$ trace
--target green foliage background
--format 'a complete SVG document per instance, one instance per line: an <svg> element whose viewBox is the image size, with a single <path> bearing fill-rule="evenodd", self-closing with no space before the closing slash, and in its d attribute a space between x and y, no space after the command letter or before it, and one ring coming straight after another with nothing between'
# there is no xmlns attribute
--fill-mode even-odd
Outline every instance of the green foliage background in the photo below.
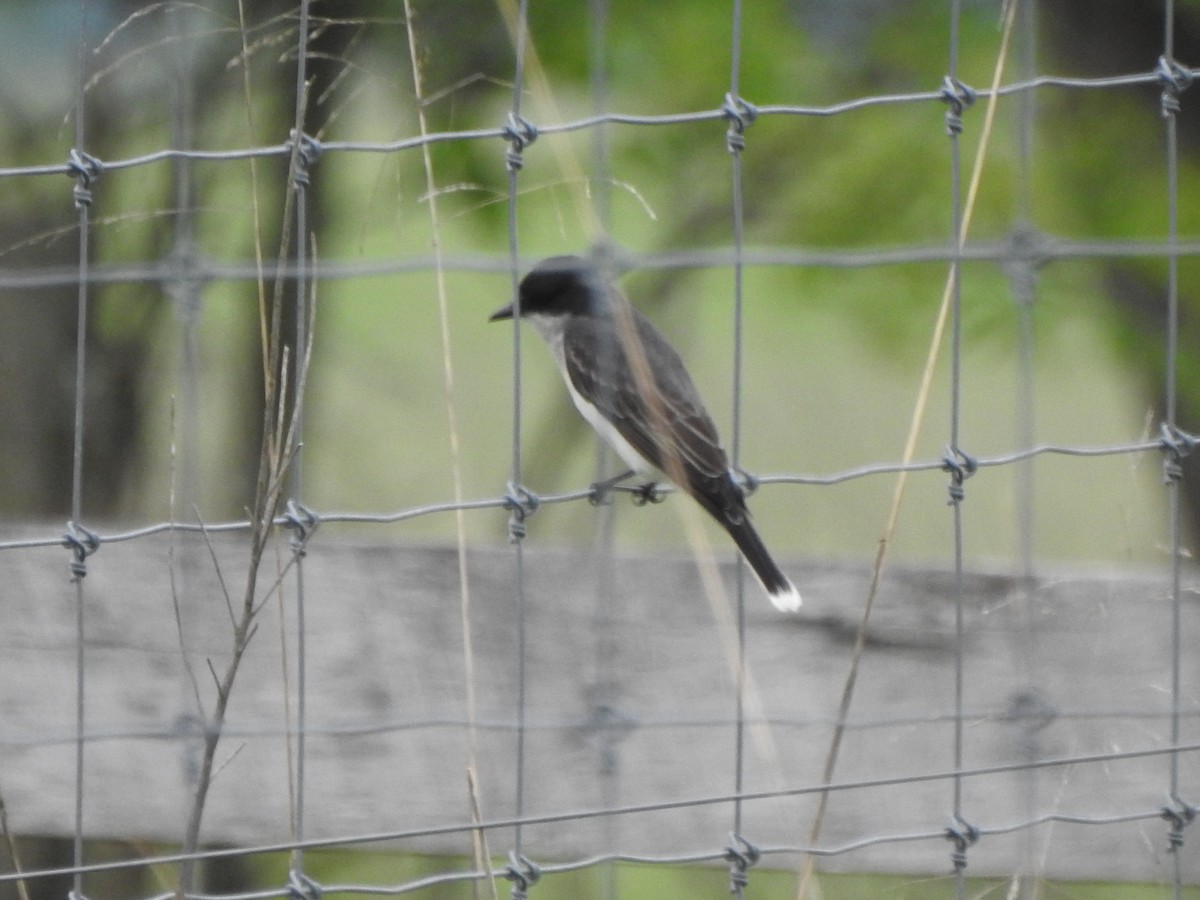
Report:
<svg viewBox="0 0 1200 900"><path fill-rule="evenodd" d="M452 269L446 282L455 395L447 400L434 280L430 272L323 280L305 442L305 495L316 509L388 511L449 498L447 403L454 403L466 496L495 496L510 470L510 335L485 317L509 298L509 276ZM747 271L741 463L752 472L824 474L899 459L947 270L942 262L864 266L753 267ZM972 263L963 268L963 448L981 457L1017 450L1020 416L1032 415L1036 442L1094 446L1137 439L1161 396L1162 334L1136 328L1108 296L1103 265L1079 259L1042 268L1032 315L1034 408L1019 409L1017 346L1020 313L1002 266ZM254 457L256 336L253 284L215 279L200 292L195 376L184 372L178 310L155 285L117 284L98 290L93 339L117 355L140 355L129 440L115 449L111 515L159 519L182 469L197 473L188 498L208 520L240 514ZM950 148L940 103L883 105L830 117L764 116L749 129L744 155L747 246L833 252L947 245L951 226ZM115 4L94 28L91 135L109 160L179 144L177 66L203 73L186 139L199 149L277 143L289 117L295 20L264 7L252 10L244 60L236 20L225 8L156 9L126 18ZM725 248L731 243L730 168L722 122L604 129L607 173L594 170L596 130L542 137L526 151L517 221L523 257L584 250L598 238L597 216L608 216L608 238L629 255ZM1038 90L1030 168L1020 165L1017 98L1000 104L971 239L1002 241L1025 223L1060 239L1161 239L1166 224L1161 131L1153 91ZM326 266L427 255L435 239L452 261L507 256L504 144L476 139L436 144L431 151L440 224L435 234L420 153L327 152L315 167L313 183L317 255ZM754 103L825 106L859 97L938 89L949 50L944 3L826 5L772 2L745 10L739 92ZM608 109L638 115L715 109L730 86L729 11L725 3L611 3L603 54ZM393 3L361 3L334 10L317 3L309 130L323 140L391 141L418 132L406 31ZM1043 457L1036 462L1036 546L1039 559L1159 561L1164 527L1156 463L1141 456L1082 461ZM512 48L499 6L460 0L417 9L415 27L432 131L497 127L511 102ZM633 272L627 291L678 343L730 441L733 278L726 267ZM864 556L874 551L892 484L877 476L832 488L780 487L762 491L753 503L766 535L786 556ZM256 228L269 263L282 209L280 160L189 165L198 254L229 263L252 259ZM106 173L97 186L97 264L134 264L166 254L179 227L178 166L161 163ZM533 5L525 116L545 125L595 112L587 5ZM595 455L540 348L529 341L524 361L526 480L539 493L578 486L594 477ZM1016 469L1007 466L974 479L968 493L968 550L981 558L1008 559L1017 551ZM948 554L944 475L916 478L896 548L903 555L933 561ZM990 82L1000 39L998 3L968 3L961 23L960 78L977 87ZM632 513L622 504L619 539L630 544L679 544L679 530L661 509ZM946 348L918 457L938 459L950 435ZM534 536L585 540L595 523L589 508L546 508L532 524ZM54 225L9 247L10 262L71 232L71 215L59 182ZM450 516L413 520L385 539L446 540ZM5 203L10 220L47 205L27 180ZM469 516L471 541L504 540L502 514ZM51 160L62 151L12 140L5 155L14 163ZM71 105L67 89L39 111L20 93L22 114L52 121ZM1161 286L1165 264L1156 258L1127 261L1135 276ZM972 160L984 110L968 110L962 159ZM1185 153L1183 197L1196 177ZM1183 233L1191 233L1195 212L1183 203ZM1181 359L1187 400L1194 361Z"/></svg>

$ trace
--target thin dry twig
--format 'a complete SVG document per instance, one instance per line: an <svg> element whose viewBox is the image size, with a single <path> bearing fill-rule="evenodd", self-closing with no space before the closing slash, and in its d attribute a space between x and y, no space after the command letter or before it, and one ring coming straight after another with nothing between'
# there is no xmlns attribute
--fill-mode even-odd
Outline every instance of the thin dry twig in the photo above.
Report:
<svg viewBox="0 0 1200 900"><path fill-rule="evenodd" d="M205 522L198 507L193 507L202 536L220 586L232 627L236 629L237 621L230 592L224 578L220 563Z"/></svg>
<svg viewBox="0 0 1200 900"><path fill-rule="evenodd" d="M14 872L18 873L22 872L22 867L16 841L9 828L6 807L2 794L0 794L0 831L7 847ZM31 900L26 880L22 878L17 880L16 884L19 895L19 900Z"/></svg>
<svg viewBox="0 0 1200 900"><path fill-rule="evenodd" d="M307 366L311 358L312 333L310 328L307 345L299 356L294 390L289 390L288 371L292 355L282 335L284 279L277 279L269 306L262 302L264 293L260 288L260 333L262 337L264 376L262 443L254 503L251 513L249 565L240 608L234 616L230 655L222 674L209 661L216 685L216 698L205 729L203 753L184 839L184 852L193 853L199 846L200 830L227 710L242 660L258 628L256 617L264 603L259 594L258 575L274 530L274 519L282 501L287 474L296 452L296 426L301 417ZM296 190L286 191L277 264L282 268L290 252ZM180 900L194 888L195 860L188 857L181 865L176 895ZM298 139L293 144L288 177L293 189L300 166L301 143ZM301 134L308 94L305 90L297 101L295 134ZM256 246L259 241L256 221Z"/></svg>
<svg viewBox="0 0 1200 900"><path fill-rule="evenodd" d="M176 528L171 528L169 533L168 554L168 573L177 637L184 670L190 682L198 716L203 716L203 704L198 679L186 648L182 611L177 581L177 570L176 555L177 551ZM169 495L169 507L172 524L176 521L176 487L178 474L177 470L176 421L176 399L172 395L170 412L171 426Z"/></svg>

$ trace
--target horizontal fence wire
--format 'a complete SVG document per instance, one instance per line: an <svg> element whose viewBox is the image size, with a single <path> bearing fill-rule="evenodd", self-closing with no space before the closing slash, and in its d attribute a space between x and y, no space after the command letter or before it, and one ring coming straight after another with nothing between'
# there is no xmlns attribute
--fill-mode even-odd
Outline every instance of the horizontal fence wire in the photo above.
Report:
<svg viewBox="0 0 1200 900"><path fill-rule="evenodd" d="M12 553L66 546L77 554L75 585L79 608L79 716L75 732L48 730L41 735L0 736L0 747L76 746L78 771L75 862L70 868L0 874L0 885L69 873L74 880L73 897L83 900L84 875L268 853L293 853L292 882L277 889L216 895L187 890L193 900L238 900L305 895L312 891L392 896L463 882L504 879L516 882L513 897L524 896L539 876L597 868L612 864L677 865L739 861L737 813L731 847L697 839L695 852L665 856L615 851L535 866L522 856L522 827L717 806L734 808L759 801L925 783L953 783L984 776L1151 758L1172 759L1200 751L1200 745L1181 741L1179 723L1200 717L1179 701L1180 622L1175 620L1173 737L1168 746L1025 760L1010 764L972 767L958 758L951 769L793 786L764 791L738 789L726 794L531 815L521 806L523 771L515 772L517 806L511 817L325 838L303 838L303 802L298 806L297 839L256 846L157 854L117 862L85 863L83 846L84 748L101 741L181 739L179 730L108 728L85 722L85 559L101 547L175 532L211 535L252 531L252 520L209 523L158 521L117 532L92 531L82 508L84 345L88 291L93 286L128 283L221 282L258 279L262 267L250 260L223 261L199 256L116 264L90 261L87 240L93 201L86 188L94 177L170 163L224 163L257 159L344 154L403 154L447 142L492 141L509 145L510 254L314 261L301 252L267 269L270 277L290 283L304 301L313 282L445 270L513 276L529 264L515 241L515 216L523 146L539 135L602 131L611 127L662 128L698 123L730 123L732 106L753 118L845 116L872 108L913 104L945 106L1019 97L1053 89L1104 91L1188 82L1200 72L1173 62L1169 43L1156 69L1105 78L1024 77L989 90L956 82L953 43L947 83L937 90L859 97L825 105L757 105L737 96L737 72L726 104L709 109L653 115L604 112L560 122L529 122L521 117L521 70L527 4L520 4L516 76L510 121L492 128L419 134L388 142L318 141L306 135L263 146L222 149L162 149L128 158L100 159L84 154L87 142L78 114L74 153L68 161L0 168L0 179L75 177L81 250L78 268L0 268L0 289L17 292L76 285L80 292L79 357L72 520L66 532L0 540L0 550ZM938 262L961 269L962 263L1020 263L1034 267L1067 259L1163 258L1174 268L1182 257L1200 256L1200 241L1179 238L1175 221L1162 240L1083 240L1020 230L1008 240L854 249L756 248L742 245L706 250L614 255L616 269L719 267L740 271L747 266L858 268ZM361 847L478 831L516 834L510 866L447 872L397 884L316 884L305 873L301 850ZM1159 436L1096 446L1044 444L993 455L973 456L959 444L956 418L945 457L904 462L883 461L829 473L742 474L746 489L792 485L829 486L885 475L942 472L957 482L980 469L1023 465L1043 456L1090 457L1149 454L1171 461L1191 451L1197 439L1175 425L1173 396ZM981 822L955 791L954 826L926 831L861 835L849 840L754 847L752 857L843 856L884 843L963 841L963 849L983 837L1026 831L1053 824L1100 827L1177 818L1179 833L1195 814L1175 782L1167 806L1102 815L1036 814L1018 822ZM304 488L297 477L290 505L272 520L276 528L291 534L342 524L390 525L448 513L595 501L594 486L538 496L521 487L519 346L514 361L518 406L514 415L513 485L505 493L458 502L442 502L380 512L316 510L299 502ZM280 727L246 725L232 718L221 730L228 737L360 736L415 729L467 727L523 735L542 729L578 729L582 720L540 718L522 705L510 719L439 717L336 725L296 722ZM781 729L837 725L853 730L901 726L954 725L991 714L971 707L960 698L953 715L796 718L766 716L762 722ZM641 728L744 726L741 706L727 717L689 717L638 723ZM1056 718L1116 717L1133 720L1162 715L1139 707L1056 710ZM303 110L308 3L301 3L297 108ZM1178 487L1173 492L1174 600L1180 606ZM300 236L306 235L303 200L309 172L293 179ZM278 578L302 570L298 551ZM303 747L301 743L298 796L303 799ZM1171 329L1179 319L1173 282ZM516 579L524 572L518 540ZM636 494L643 489L619 485L612 489ZM87 98L82 88L77 103L82 112ZM955 861L960 895L963 869ZM955 354L963 340L955 330Z"/></svg>
<svg viewBox="0 0 1200 900"><path fill-rule="evenodd" d="M166 149L123 159L101 160L90 157L99 172L119 171L179 159L199 161L234 161L273 157L286 158L292 153L291 141L276 145L218 150ZM637 115L610 113L557 123L533 124L538 135L567 134L606 125L667 126L724 121L729 114L723 107L693 112L656 115ZM439 143L484 140L510 140L510 131L506 125L488 129L439 132L387 142L319 141L306 137L319 152L397 153ZM864 97L826 106L764 105L753 107L757 116L793 116L824 117L841 115L874 107L945 102L944 90ZM974 98L985 99L994 93L1009 96L1041 88L1095 89L1099 90L1160 84L1161 76L1158 70L1104 78L1065 78L1046 76L1007 85L995 92L984 89L968 89ZM0 167L0 178L48 175L73 175L77 168L71 163ZM1200 71L1188 69L1192 78Z"/></svg>
<svg viewBox="0 0 1200 900"><path fill-rule="evenodd" d="M1037 266L1067 260L1178 258L1200 256L1200 241L1078 240L1048 235L1030 235L1022 230L1008 242L988 241L968 242L961 250L947 245L861 249L744 248L742 258L747 265L758 267L860 269L928 263L947 263L954 260ZM226 262L197 256L184 264L172 257L140 264L98 262L89 267L87 278L91 284L156 283L173 284L183 280L210 282L256 281L261 274L254 261ZM270 268L271 278L290 281L304 277L326 282L434 272L437 264L429 255L412 257L363 260L327 259L303 269L288 260ZM623 265L640 270L663 270L728 267L733 264L733 251L717 248L701 251L627 254ZM54 267L31 269L0 267L0 289L31 290L77 285L80 277L76 268ZM480 253L469 255L446 254L443 258L443 270L462 273L509 274L509 259ZM523 267L536 261L522 258Z"/></svg>
<svg viewBox="0 0 1200 900"><path fill-rule="evenodd" d="M1091 458L1122 455L1171 453L1177 450L1181 442L1193 443L1197 438L1182 431L1156 439L1101 446L1042 445L991 457L969 457L967 463L973 470L1009 466L1043 456L1059 456ZM870 477L902 473L952 472L961 463L948 457L903 463L876 463L827 474L742 474L747 486L772 485L832 486ZM423 517L462 511L504 509L511 506L512 498L504 494L488 498L431 504L385 512L323 512L305 507L304 512L314 527L318 524L396 524ZM171 532L214 534L248 531L253 525L249 520L207 523L162 521L119 532L89 532L89 537L97 545L121 543ZM619 484L599 490L595 485L559 492L529 495L538 506L596 500L603 493L624 493L640 497L646 492L643 486ZM27 537L0 541L0 551L63 546L72 540L60 534L47 533L44 537ZM277 527L284 528L295 524L295 514L282 514L272 520ZM679 492L674 485L654 484L655 495L668 495Z"/></svg>
<svg viewBox="0 0 1200 900"><path fill-rule="evenodd" d="M1140 750L1119 751L943 771L762 791L756 791L605 808L571 810L557 813L425 827L366 834L273 843L250 847L208 849L190 853L165 853L126 860L23 873L0 874L0 884L25 878L37 878L64 872L88 874L178 863L185 860L216 860L254 854L290 852L300 847L307 849L348 848L416 839L433 835L464 834L477 829L494 830L533 825L579 822L594 819L793 797L829 792L836 793L1038 770L1169 756L1200 751L1200 743ZM980 834L1007 834L1054 822L1098 826L1164 819L1162 807L1124 814L1088 816L1061 814L1043 814L1022 822L980 826ZM945 829L904 835L879 835L834 846L811 847L798 845L772 848L772 852L835 856L883 843L946 839ZM695 853L653 857L662 862L680 863L711 858L704 850Z"/></svg>
<svg viewBox="0 0 1200 900"><path fill-rule="evenodd" d="M472 726L483 732L516 732L518 724L510 719L481 717L441 716L430 717L309 725L302 730L307 736L334 737L365 737L431 730L459 730ZM951 725L957 717L956 712L900 715L858 715L846 721L830 714L801 717L770 714L754 721L773 728L796 731L841 725L848 731L870 732L922 726ZM91 725L84 736L85 743L118 743L150 740L172 742L203 733L196 723L188 723L178 728L107 728ZM1130 707L1076 708L1056 706L1053 711L1054 721L1156 721L1162 718L1162 712ZM638 720L637 729L648 732L685 730L710 731L734 724L737 718L681 716ZM42 749L74 744L77 739L73 732L63 731L0 738L0 748ZM593 718L580 716L532 716L527 717L524 727L531 732L579 732L595 725ZM223 735L240 738L298 738L301 729L245 723L234 721L222 728ZM1116 752L1086 756L1079 761L1116 761L1174 752L1179 748L1158 751ZM996 714L995 709L966 707L961 715L969 721L983 721ZM1037 763L1021 763L1000 771L1018 771L1040 768ZM1183 722L1200 720L1200 711L1188 710L1179 715ZM1036 720L1034 716L1009 715L1011 721Z"/></svg>

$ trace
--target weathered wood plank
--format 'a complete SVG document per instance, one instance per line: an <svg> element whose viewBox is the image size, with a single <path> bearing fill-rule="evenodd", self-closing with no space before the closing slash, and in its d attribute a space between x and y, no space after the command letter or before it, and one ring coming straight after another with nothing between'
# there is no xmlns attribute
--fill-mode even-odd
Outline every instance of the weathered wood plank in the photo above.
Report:
<svg viewBox="0 0 1200 900"><path fill-rule="evenodd" d="M735 785L735 697L728 636L717 623L691 560L624 556L610 563L529 543L525 550L527 655L526 814L537 815L728 795ZM320 531L304 563L308 641L305 836L320 837L410 830L466 822L467 710L456 555L447 548L352 544ZM1065 756L1169 745L1171 612L1166 574L1056 574L1026 586L1006 577L971 573L964 582L964 765L970 768ZM86 822L89 835L177 840L183 831L199 746L195 689L209 706L214 692L206 661L220 669L229 651L229 617L208 551L196 535L178 535L174 554L182 630L175 624L167 537L105 545L89 562L86 590ZM0 641L0 786L17 833L70 834L74 808L75 611L66 550L54 548L0 553L4 629ZM819 785L868 580L865 566L792 564L807 605L793 618L774 612L753 583L747 585L748 664L753 684L745 746L746 790ZM946 572L897 570L886 578L870 632L835 780L889 779L953 769L955 581ZM278 601L268 602L235 691L204 832L208 841L254 844L288 839L288 727L294 723L296 649L293 581L287 580L282 626ZM513 551L500 546L470 551L471 611L482 807L486 818L503 820L514 813L518 652ZM1170 758L1159 756L965 779L962 812L973 825L995 829L1051 814L1100 818L1155 811L1167 800ZM968 852L972 873L1035 870L1053 877L1160 878L1167 870L1165 822L1143 820L1103 826L1058 823L984 838ZM719 804L527 827L522 846L534 859L573 858L611 851L653 855L718 849L727 842L733 810ZM940 831L951 821L953 784L937 780L837 792L831 798L822 846ZM878 843L821 862L836 869L941 872L950 866L947 840ZM816 798L747 802L741 830L762 846L806 844ZM1196 572L1188 571L1185 603L1182 741L1200 740L1200 619L1195 604ZM226 585L240 592L247 554L237 537L220 537L215 546ZM408 850L466 853L466 834L399 841ZM1182 797L1200 798L1200 759L1193 752L1178 759ZM1199 837L1189 833L1183 859L1190 880L1200 880ZM496 831L491 848L506 851L512 833ZM795 857L773 854L763 865L792 866Z"/></svg>

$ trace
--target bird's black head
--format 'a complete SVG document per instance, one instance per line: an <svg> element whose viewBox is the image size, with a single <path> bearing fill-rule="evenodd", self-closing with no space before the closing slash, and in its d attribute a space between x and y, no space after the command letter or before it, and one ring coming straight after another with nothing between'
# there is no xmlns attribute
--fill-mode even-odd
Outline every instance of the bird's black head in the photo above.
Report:
<svg viewBox="0 0 1200 900"><path fill-rule="evenodd" d="M519 286L520 312L522 316L537 315L589 315L595 312L594 306L600 294L593 289L597 274L587 261L577 256L556 256L541 261L524 277ZM492 314L490 321L512 319L513 307L509 304Z"/></svg>

